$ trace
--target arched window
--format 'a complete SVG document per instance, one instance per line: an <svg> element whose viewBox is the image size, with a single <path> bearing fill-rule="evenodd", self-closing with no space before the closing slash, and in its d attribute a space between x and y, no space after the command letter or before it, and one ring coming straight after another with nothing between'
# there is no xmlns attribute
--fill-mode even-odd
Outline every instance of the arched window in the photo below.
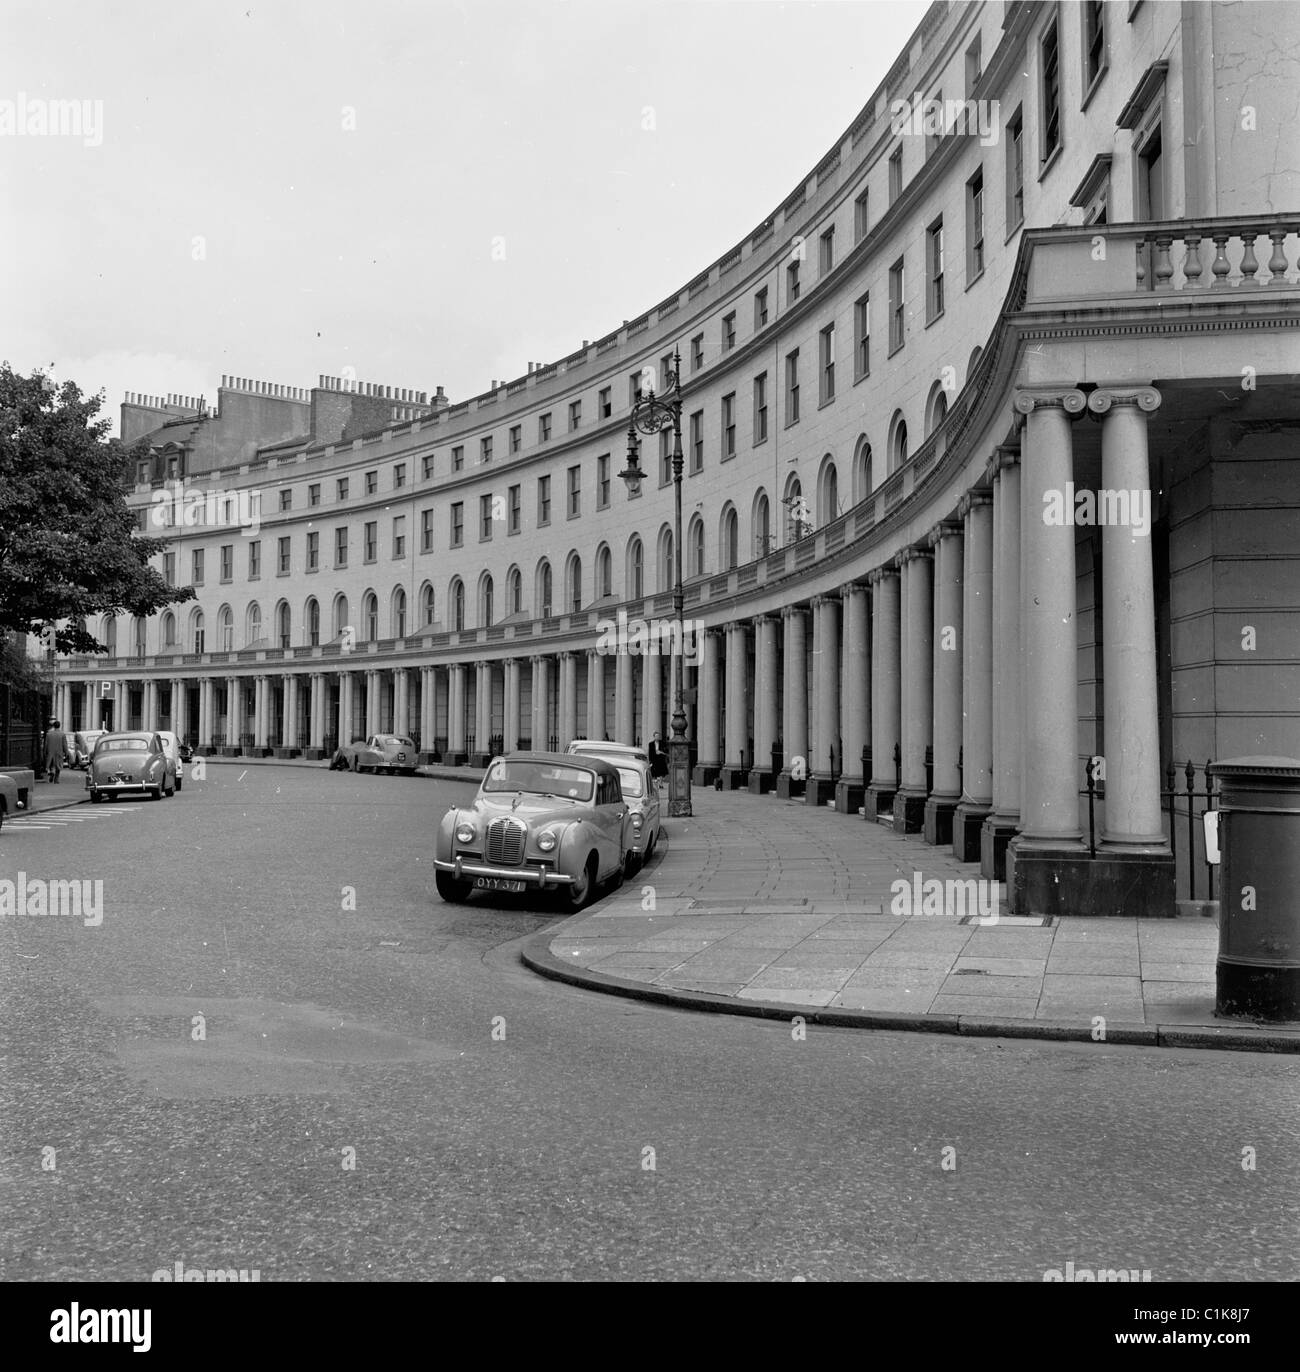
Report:
<svg viewBox="0 0 1300 1372"><path fill-rule="evenodd" d="M738 516L734 507L728 505L723 514L720 529L720 543L722 566L721 570L730 571L739 565L739 529Z"/></svg>
<svg viewBox="0 0 1300 1372"><path fill-rule="evenodd" d="M900 410L896 411L891 424L889 452L889 468L891 473L897 471L906 463L908 455L908 438L906 422Z"/></svg>
<svg viewBox="0 0 1300 1372"><path fill-rule="evenodd" d="M263 633L260 606L254 601L249 605L246 615L246 640L248 647L258 643L262 640Z"/></svg>
<svg viewBox="0 0 1300 1372"><path fill-rule="evenodd" d="M163 646L171 648L176 646L176 624L175 615L170 611L166 611L162 617L161 624Z"/></svg>
<svg viewBox="0 0 1300 1372"><path fill-rule="evenodd" d="M364 641L375 641L378 637L378 609L377 596L372 592L367 592L363 599L363 609L362 613L364 636Z"/></svg>
<svg viewBox="0 0 1300 1372"><path fill-rule="evenodd" d="M349 621L349 603L346 595L340 594L335 597L333 612L332 639L338 640L350 626Z"/></svg>
<svg viewBox="0 0 1300 1372"><path fill-rule="evenodd" d="M582 604L582 563L579 555L572 553L567 566L566 575L566 612L575 613L581 610Z"/></svg>
<svg viewBox="0 0 1300 1372"><path fill-rule="evenodd" d="M859 438L854 458L852 496L855 504L864 500L870 495L873 482L871 443L863 436Z"/></svg>
<svg viewBox="0 0 1300 1372"><path fill-rule="evenodd" d="M279 649L288 649L291 645L291 618L288 603L282 601L277 608L276 615L276 631Z"/></svg>
<svg viewBox="0 0 1300 1372"><path fill-rule="evenodd" d="M206 651L205 644L205 624L203 612L197 608L192 611L190 619L190 632L193 654L202 654Z"/></svg>
<svg viewBox="0 0 1300 1372"><path fill-rule="evenodd" d="M550 617L553 613L553 583L552 570L548 560L544 559L538 565L535 580L535 616L540 617Z"/></svg>
<svg viewBox="0 0 1300 1372"><path fill-rule="evenodd" d="M105 616L101 630L101 637L106 647L108 657L116 657L117 651L117 626L116 617Z"/></svg>
<svg viewBox="0 0 1300 1372"><path fill-rule="evenodd" d="M835 519L839 514L838 495L838 477L836 465L831 455L828 454L824 457L818 480L818 504L817 521L823 527Z"/></svg>
<svg viewBox="0 0 1300 1372"><path fill-rule="evenodd" d="M690 564L689 576L700 577L705 574L705 538L703 520L697 515L691 521L688 539L688 547L690 551Z"/></svg>
<svg viewBox="0 0 1300 1372"><path fill-rule="evenodd" d="M228 652L233 651L233 616L231 608L227 605L223 605L219 610L217 628L218 632L217 651L222 652Z"/></svg>
<svg viewBox="0 0 1300 1372"><path fill-rule="evenodd" d="M785 542L790 543L800 540L812 532L811 510L803 496L801 482L797 476L792 475L787 483L785 496L783 500L786 514L786 527Z"/></svg>
<svg viewBox="0 0 1300 1372"><path fill-rule="evenodd" d="M612 555L609 546L602 544L597 552L596 563L596 589L597 597L608 597L613 595L612 582Z"/></svg>
<svg viewBox="0 0 1300 1372"><path fill-rule="evenodd" d="M760 488L755 498L753 517L754 541L754 557L766 556L772 550L770 503L766 491Z"/></svg>
<svg viewBox="0 0 1300 1372"><path fill-rule="evenodd" d="M639 600L644 597L644 550L640 536L634 535L629 542L628 549L626 582L628 590L628 599Z"/></svg>
<svg viewBox="0 0 1300 1372"><path fill-rule="evenodd" d="M675 581L674 538L672 529L666 523L660 530L658 541L657 576L657 589L661 593L673 590Z"/></svg>
<svg viewBox="0 0 1300 1372"><path fill-rule="evenodd" d="M513 616L522 614L522 577L518 567L512 567L508 574L507 590L508 614Z"/></svg>
<svg viewBox="0 0 1300 1372"><path fill-rule="evenodd" d="M423 627L432 626L435 620L435 599L433 587L428 582L421 588L420 599L420 619Z"/></svg>
<svg viewBox="0 0 1300 1372"><path fill-rule="evenodd" d="M393 591L391 609L391 634L396 639L405 639L407 630L407 601L405 589L400 586Z"/></svg>
<svg viewBox="0 0 1300 1372"><path fill-rule="evenodd" d="M133 655L138 658L144 658L146 650L146 619L136 616L133 620Z"/></svg>
<svg viewBox="0 0 1300 1372"><path fill-rule="evenodd" d="M452 627L455 632L463 631L465 626L465 602L463 582L458 578L453 581L451 588Z"/></svg>
<svg viewBox="0 0 1300 1372"><path fill-rule="evenodd" d="M307 630L307 638L309 646L320 646L320 609L318 601L313 597L308 600L306 607L305 619Z"/></svg>
<svg viewBox="0 0 1300 1372"><path fill-rule="evenodd" d="M479 596L479 609L478 622L481 627L490 627L494 621L494 581L490 574L484 573L480 581Z"/></svg>

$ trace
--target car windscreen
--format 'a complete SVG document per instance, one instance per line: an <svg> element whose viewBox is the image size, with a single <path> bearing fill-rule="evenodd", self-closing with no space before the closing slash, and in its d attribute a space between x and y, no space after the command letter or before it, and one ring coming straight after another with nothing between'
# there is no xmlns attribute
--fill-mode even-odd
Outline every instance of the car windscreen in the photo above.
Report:
<svg viewBox="0 0 1300 1372"><path fill-rule="evenodd" d="M105 739L100 741L96 748L96 755L111 752L147 752L150 748L150 743L148 739L143 737L131 737L118 739Z"/></svg>
<svg viewBox="0 0 1300 1372"><path fill-rule="evenodd" d="M498 760L489 768L482 785L483 792L521 792L561 796L584 801L591 799L594 787L594 775L585 769L550 763Z"/></svg>
<svg viewBox="0 0 1300 1372"><path fill-rule="evenodd" d="M382 745L394 746L410 748L414 747L413 741L408 738L397 736L389 736L379 739Z"/></svg>
<svg viewBox="0 0 1300 1372"><path fill-rule="evenodd" d="M619 766L618 769L623 797L638 798L644 794L642 775L639 769L629 767Z"/></svg>

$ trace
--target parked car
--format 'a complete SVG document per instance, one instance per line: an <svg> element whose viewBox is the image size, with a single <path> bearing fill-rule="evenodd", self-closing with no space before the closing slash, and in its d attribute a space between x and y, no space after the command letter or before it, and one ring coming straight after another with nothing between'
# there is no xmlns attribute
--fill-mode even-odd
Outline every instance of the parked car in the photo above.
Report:
<svg viewBox="0 0 1300 1372"><path fill-rule="evenodd" d="M185 758L183 757L182 746L176 734L170 731L158 731L158 736L162 744L167 758L169 769L174 781L175 791L180 792L183 788L183 773Z"/></svg>
<svg viewBox="0 0 1300 1372"><path fill-rule="evenodd" d="M71 766L76 769L85 769L88 765L98 740L107 731L101 730L86 730L73 733L69 741L69 752L72 758Z"/></svg>
<svg viewBox="0 0 1300 1372"><path fill-rule="evenodd" d="M330 763L331 770L341 770L381 772L392 775L400 771L412 776L416 770L418 753L413 741L409 737L390 734L375 734L364 740L356 740L337 749Z"/></svg>
<svg viewBox="0 0 1300 1372"><path fill-rule="evenodd" d="M476 798L468 808L451 807L439 825L435 848L436 887L442 899L462 903L472 890L557 892L571 911L581 909L604 881L622 884L629 854L635 843L633 822L616 767L604 760L557 753L518 752L494 758L486 770Z"/></svg>
<svg viewBox="0 0 1300 1372"><path fill-rule="evenodd" d="M634 842L627 855L628 866L625 874L630 878L654 854L661 827L662 807L659 789L653 777L650 762L630 759L611 759L619 775L623 797L627 801L631 818Z"/></svg>
<svg viewBox="0 0 1300 1372"><path fill-rule="evenodd" d="M639 745L630 745L608 741L581 739L575 739L568 746L567 753L599 757L616 762L631 759L639 761L649 761L648 749Z"/></svg>
<svg viewBox="0 0 1300 1372"><path fill-rule="evenodd" d="M0 774L0 828L6 817L11 817L19 812L23 807L17 783L8 775Z"/></svg>
<svg viewBox="0 0 1300 1372"><path fill-rule="evenodd" d="M86 788L93 803L99 803L107 796L146 794L155 800L175 794L174 780L162 742L157 732L126 731L119 733L106 733L97 741L87 774Z"/></svg>

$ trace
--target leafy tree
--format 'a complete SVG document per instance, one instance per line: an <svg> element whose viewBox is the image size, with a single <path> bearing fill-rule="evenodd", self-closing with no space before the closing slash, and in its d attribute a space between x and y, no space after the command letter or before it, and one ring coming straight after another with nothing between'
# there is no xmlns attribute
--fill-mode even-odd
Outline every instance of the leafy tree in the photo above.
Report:
<svg viewBox="0 0 1300 1372"><path fill-rule="evenodd" d="M61 653L92 654L108 651L80 622L102 614L148 616L165 606L194 599L194 587L172 587L148 563L170 540L141 536L126 498L137 458L148 453L144 443L132 448L106 436L110 420L95 418L103 405L102 394L86 398L71 380L59 385L39 369L24 378L6 362L0 363L0 638L25 634L38 634L62 620L68 623L55 631L53 646Z"/></svg>

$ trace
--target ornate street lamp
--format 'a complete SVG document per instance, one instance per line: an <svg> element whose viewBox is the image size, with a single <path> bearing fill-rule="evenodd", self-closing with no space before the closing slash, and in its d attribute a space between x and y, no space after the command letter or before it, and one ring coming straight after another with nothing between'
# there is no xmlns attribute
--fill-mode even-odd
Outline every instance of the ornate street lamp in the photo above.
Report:
<svg viewBox="0 0 1300 1372"><path fill-rule="evenodd" d="M646 473L640 469L638 430L649 436L671 428L673 435L672 471L675 490L674 557L675 561L674 610L677 626L677 641L674 656L675 710L671 720L672 737L669 742L669 816L688 817L692 815L691 784L683 681L685 636L683 614L684 604L682 564L682 495L683 459L681 433L680 353L675 349L672 368L665 377L665 399L656 398L652 386L634 405L629 423L627 467L620 475L627 485L630 497L638 495Z"/></svg>

